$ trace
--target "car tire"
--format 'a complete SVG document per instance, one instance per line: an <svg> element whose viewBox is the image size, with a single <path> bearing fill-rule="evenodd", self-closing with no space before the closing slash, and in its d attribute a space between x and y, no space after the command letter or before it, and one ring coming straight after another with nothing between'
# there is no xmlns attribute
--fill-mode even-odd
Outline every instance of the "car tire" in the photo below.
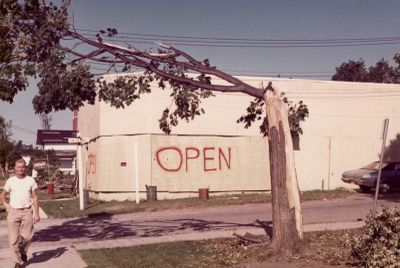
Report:
<svg viewBox="0 0 400 268"><path fill-rule="evenodd" d="M359 187L362 192L366 192L366 193L371 191L372 187L367 186L359 185Z"/></svg>
<svg viewBox="0 0 400 268"><path fill-rule="evenodd" d="M389 185L385 183L384 183L380 184L380 186L379 193L384 194L391 192L389 191L391 190Z"/></svg>

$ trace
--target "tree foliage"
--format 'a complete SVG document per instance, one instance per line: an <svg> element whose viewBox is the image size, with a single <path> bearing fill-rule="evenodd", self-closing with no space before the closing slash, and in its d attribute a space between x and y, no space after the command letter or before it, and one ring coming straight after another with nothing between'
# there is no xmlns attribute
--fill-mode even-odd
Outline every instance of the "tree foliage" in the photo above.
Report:
<svg viewBox="0 0 400 268"><path fill-rule="evenodd" d="M380 268L387 267L399 267L400 261L400 209L383 207L381 212L376 215L372 214L368 215L361 233L352 237L346 237L343 244L348 248L351 255L356 261L357 266L362 267Z"/></svg>
<svg viewBox="0 0 400 268"><path fill-rule="evenodd" d="M384 153L383 160L387 162L400 161L400 134L397 134L395 138L389 141L389 143L386 147ZM377 156L380 157L380 154Z"/></svg>
<svg viewBox="0 0 400 268"><path fill-rule="evenodd" d="M69 22L68 13L69 1L64 1L58 6L38 0L3 0L0 4L1 25L0 30L2 34L0 38L1 53L0 62L0 100L11 102L17 93L26 89L29 76L37 77L39 92L33 99L33 107L37 113L47 113L65 109L76 110L86 102L92 104L98 99L120 109L131 104L143 94L150 93L152 89L149 83L157 83L161 89L171 88L171 104L165 108L160 116L159 126L166 134L182 120L189 121L205 112L201 106L203 99L214 96L213 91L226 92L241 92L257 98L247 109L248 114L237 121L245 123L245 127L250 126L256 119L261 118L261 131L266 135L268 127L267 119L259 109L263 105L264 89L256 88L211 66L209 60L198 61L186 53L173 47L160 44L157 50L140 50L129 44L123 47L106 41L118 35L117 30L112 28L100 30L93 39L77 32ZM95 76L92 72L90 63L95 62L108 65L108 71L130 72L136 68L142 68L142 73L135 75L122 75L113 81L106 80L101 76ZM304 103L294 104L287 101L290 107L292 131L295 136L302 132L299 123L309 114ZM215 84L212 77L216 77L228 83L228 85Z"/></svg>
<svg viewBox="0 0 400 268"><path fill-rule="evenodd" d="M379 60L375 65L371 66L367 69L365 65L364 60L360 59L356 61L350 60L347 62L343 63L338 67L336 69L336 73L332 76L332 80L341 81L365 82L384 83L400 83L400 55L399 53L394 56L395 63L399 65L396 67L390 66L388 62L384 59Z"/></svg>
<svg viewBox="0 0 400 268"><path fill-rule="evenodd" d="M12 134L11 129L11 121L6 121L1 115L0 118L0 164L2 168L5 168L7 161L7 159L14 146L10 138Z"/></svg>
<svg viewBox="0 0 400 268"><path fill-rule="evenodd" d="M45 5L37 0L18 1L14 0L5 0L0 2L0 14L1 18L0 29L1 35L0 44L3 48L0 59L0 99L11 103L16 94L26 89L29 76L39 77L40 81L38 85L39 93L33 100L35 110L39 113L48 113L53 110L76 109L83 105L85 101L93 103L96 95L94 82L87 66L66 62L66 48L60 43L65 39L69 27L68 20L68 2L64 2L61 6L57 7L51 3Z"/></svg>
<svg viewBox="0 0 400 268"><path fill-rule="evenodd" d="M350 60L347 62L343 63L338 67L336 69L336 73L332 76L332 80L341 81L362 82L366 82L367 80L367 69L366 69L364 61L360 59L356 61Z"/></svg>
<svg viewBox="0 0 400 268"><path fill-rule="evenodd" d="M259 125L260 133L267 137L268 133L269 127L268 118L265 114L265 102L263 99L259 99L255 98L246 109L247 114L240 117L237 121L239 123L243 123L245 128L249 128L254 122L259 121L262 123ZM284 102L288 104L289 107L288 112L288 116L291 133L292 137L298 136L303 133L300 122L303 121L309 116L309 112L307 106L300 100L296 105L286 97L284 93L281 93L281 96Z"/></svg>
<svg viewBox="0 0 400 268"><path fill-rule="evenodd" d="M7 157L7 161L9 165L10 168L14 167L15 163L17 160L22 158L23 148L23 146L22 141L18 141L18 143L14 146L10 152Z"/></svg>
<svg viewBox="0 0 400 268"><path fill-rule="evenodd" d="M31 177L33 172L34 163L43 162L46 164L40 167L42 168L36 168L37 174L37 182L42 183L42 184L50 180L54 176L58 174L59 160L54 150L41 150L35 149L27 166L27 172Z"/></svg>

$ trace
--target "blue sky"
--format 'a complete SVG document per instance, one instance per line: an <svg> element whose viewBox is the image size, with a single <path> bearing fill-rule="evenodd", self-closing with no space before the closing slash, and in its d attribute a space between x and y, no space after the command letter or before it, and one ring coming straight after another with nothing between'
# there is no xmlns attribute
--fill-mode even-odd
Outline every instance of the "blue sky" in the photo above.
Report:
<svg viewBox="0 0 400 268"><path fill-rule="evenodd" d="M275 39L281 40L300 39L333 39L390 37L399 36L400 20L398 13L400 9L400 0L384 0L380 1L360 0L282 0L278 1L256 0L137 0L128 1L115 0L72 0L72 11L74 24L77 29L85 29L96 30L114 26L120 32L142 34L218 38ZM229 73L234 74L273 76L278 75L304 78L329 79L338 65L350 59L364 59L368 67L383 57L393 63L392 58L400 49L400 43L389 45L318 48L255 48L177 47L190 53L198 59L209 58L212 64ZM35 131L41 127L39 118L33 111L31 101L36 89L35 81L31 81L28 91L18 95L13 104L0 103L0 114L15 125L13 138L28 144L35 143ZM70 129L72 125L72 112L59 112L54 115L53 129Z"/></svg>

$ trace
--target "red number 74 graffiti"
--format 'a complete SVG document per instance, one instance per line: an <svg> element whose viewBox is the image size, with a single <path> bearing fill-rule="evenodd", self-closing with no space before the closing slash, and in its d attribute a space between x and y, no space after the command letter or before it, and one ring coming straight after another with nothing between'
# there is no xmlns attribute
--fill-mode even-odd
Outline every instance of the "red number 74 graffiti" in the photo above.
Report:
<svg viewBox="0 0 400 268"><path fill-rule="evenodd" d="M96 172L96 155L91 153L90 153L87 158L87 174L95 174Z"/></svg>

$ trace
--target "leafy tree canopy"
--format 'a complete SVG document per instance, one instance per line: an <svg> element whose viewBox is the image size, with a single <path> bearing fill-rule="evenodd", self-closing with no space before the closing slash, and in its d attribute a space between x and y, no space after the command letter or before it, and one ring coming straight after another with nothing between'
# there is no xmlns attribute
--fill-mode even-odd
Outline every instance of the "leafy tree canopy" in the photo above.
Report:
<svg viewBox="0 0 400 268"><path fill-rule="evenodd" d="M214 96L213 91L224 92L241 92L256 98L247 109L248 114L238 119L247 127L257 120L261 122L260 132L267 134L268 126L266 117L262 110L264 89L254 87L211 66L209 60L198 61L186 53L173 47L160 44L158 49L141 51L130 44L117 45L113 40L118 34L117 30L112 28L101 30L95 35L91 36L79 33L70 23L68 12L70 1L63 1L58 6L44 0L1 0L0 8L0 100L12 103L16 94L26 89L29 75L38 78L39 93L33 98L33 107L37 113L47 113L65 109L76 110L85 103L93 104L97 98L119 109L131 104L143 94L151 93L150 83L156 82L161 89L171 88L171 105L165 108L159 121L160 128L167 133L182 120L189 121L205 112L201 107L202 99ZM293 135L301 133L300 123L308 114L307 106L301 102L297 104L287 101L290 111L290 121ZM134 75L121 75L114 81L105 81L102 76L95 76L91 71L91 66L94 62L109 66L107 71L130 72L139 68L143 71ZM213 84L212 75L228 82L228 85Z"/></svg>
<svg viewBox="0 0 400 268"><path fill-rule="evenodd" d="M6 121L1 115L0 117L0 164L2 168L5 168L6 162L7 164L7 158L12 150L14 145L10 139L11 134L12 136L11 127L11 121Z"/></svg>
<svg viewBox="0 0 400 268"><path fill-rule="evenodd" d="M19 141L12 149L10 153L8 154L7 159L8 164L9 162L10 167L14 167L15 163L17 160L22 158L23 148L23 146L22 141Z"/></svg>
<svg viewBox="0 0 400 268"><path fill-rule="evenodd" d="M38 170L39 175L45 178L49 177L48 171L50 170L54 170L54 167L58 167L59 165L59 159L56 154L54 150L44 150L36 149L34 150L33 151L33 155L32 153L31 158L27 166L27 174L32 175L32 171L33 169L34 163L39 162L45 162L46 164L43 168Z"/></svg>
<svg viewBox="0 0 400 268"><path fill-rule="evenodd" d="M394 57L395 63L399 65L395 67L389 65L388 61L384 60L383 58L377 62L374 66L371 66L367 69L365 65L364 60L360 59L356 61L350 60L347 62L343 63L338 67L336 69L336 73L332 76L332 80L343 81L369 82L382 83L400 83L400 55L398 52Z"/></svg>
<svg viewBox="0 0 400 268"><path fill-rule="evenodd" d="M8 140L11 136L12 135L11 126L12 125L11 121L6 121L6 119L1 116L0 117L0 139L4 139Z"/></svg>

